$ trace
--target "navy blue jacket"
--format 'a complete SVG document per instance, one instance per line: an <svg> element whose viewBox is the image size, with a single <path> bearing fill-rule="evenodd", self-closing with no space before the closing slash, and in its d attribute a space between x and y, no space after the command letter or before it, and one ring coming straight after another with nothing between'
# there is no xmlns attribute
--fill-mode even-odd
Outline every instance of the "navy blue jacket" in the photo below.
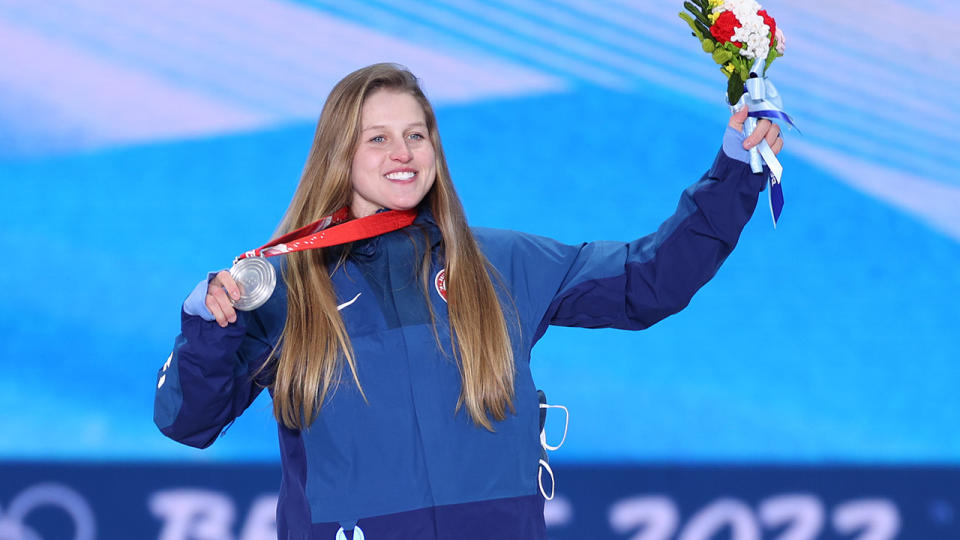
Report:
<svg viewBox="0 0 960 540"><path fill-rule="evenodd" d="M282 479L278 508L278 532L281 539L335 538L339 529L361 528L366 539L546 539L537 475L540 453L537 396L529 365L531 349L549 325L642 329L683 308L728 256L755 207L765 176L750 173L749 166L720 153L708 174L684 192L676 211L655 233L632 242L594 242L568 246L546 238L511 231L474 228L475 237L499 276L493 278L505 310L515 358L515 413L495 424L495 433L474 425L465 410L456 411L461 387L460 374L451 354L446 301L432 285L425 296L416 271L424 249L432 250L431 277L442 269L441 237L430 213L422 210L413 226L351 245L347 261L332 277L342 316L353 345L367 404L347 373L310 428L298 431L278 425L282 459ZM281 279L267 304L252 312L238 312L238 321L223 329L215 322L184 313L172 356L160 371L155 404L155 421L165 435L191 446L205 447L213 443L225 426L246 409L268 380L254 380L252 373L266 361L284 326L287 293ZM428 300L437 318L432 325ZM281 256L267 259L280 265Z"/></svg>

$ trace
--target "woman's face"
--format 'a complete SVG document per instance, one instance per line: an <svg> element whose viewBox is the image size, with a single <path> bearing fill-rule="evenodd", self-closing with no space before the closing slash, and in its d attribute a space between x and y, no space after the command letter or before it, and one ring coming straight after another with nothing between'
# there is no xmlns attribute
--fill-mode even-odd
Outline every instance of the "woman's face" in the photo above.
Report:
<svg viewBox="0 0 960 540"><path fill-rule="evenodd" d="M406 92L381 89L368 96L363 104L361 113L360 140L353 158L351 173L352 192L351 211L355 218L367 216L382 208L394 210L404 210L416 207L431 188L436 178L435 153L427 128L424 111L413 96Z"/></svg>

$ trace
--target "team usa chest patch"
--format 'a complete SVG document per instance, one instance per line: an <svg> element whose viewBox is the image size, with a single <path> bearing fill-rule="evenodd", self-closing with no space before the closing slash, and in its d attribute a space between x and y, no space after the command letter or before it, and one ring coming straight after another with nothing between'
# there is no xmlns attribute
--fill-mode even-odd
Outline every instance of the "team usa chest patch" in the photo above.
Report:
<svg viewBox="0 0 960 540"><path fill-rule="evenodd" d="M441 269L436 275L435 280L435 287L438 293L445 303L447 300L447 289L446 280L445 269Z"/></svg>

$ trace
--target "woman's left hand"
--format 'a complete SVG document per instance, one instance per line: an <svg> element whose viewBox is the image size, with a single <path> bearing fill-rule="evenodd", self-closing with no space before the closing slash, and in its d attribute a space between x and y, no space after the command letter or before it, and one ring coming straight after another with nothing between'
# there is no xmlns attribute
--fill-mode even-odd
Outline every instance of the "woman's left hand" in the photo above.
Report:
<svg viewBox="0 0 960 540"><path fill-rule="evenodd" d="M784 142L782 137L780 137L780 129L778 125L766 119L760 119L754 131L750 136L746 137L743 143L743 148L747 150L755 146L765 139L775 154L779 153L783 147ZM739 111L730 117L729 126L742 133L744 123L746 120L748 113L747 107L744 107Z"/></svg>

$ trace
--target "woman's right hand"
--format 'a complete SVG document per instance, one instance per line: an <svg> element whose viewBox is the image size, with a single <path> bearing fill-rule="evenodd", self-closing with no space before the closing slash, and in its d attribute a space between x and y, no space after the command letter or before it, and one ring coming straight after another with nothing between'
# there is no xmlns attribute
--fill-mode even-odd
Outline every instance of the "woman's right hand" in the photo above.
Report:
<svg viewBox="0 0 960 540"><path fill-rule="evenodd" d="M227 270L222 270L209 282L205 302L206 307L215 318L220 327L225 327L229 324L237 321L236 312L233 306L233 301L238 300L240 296L239 288L232 276Z"/></svg>

